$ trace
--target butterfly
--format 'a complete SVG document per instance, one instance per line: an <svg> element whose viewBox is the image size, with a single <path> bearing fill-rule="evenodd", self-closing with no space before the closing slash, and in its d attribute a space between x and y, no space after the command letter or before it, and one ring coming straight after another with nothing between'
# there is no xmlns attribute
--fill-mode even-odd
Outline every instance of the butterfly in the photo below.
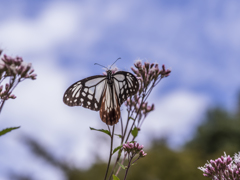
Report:
<svg viewBox="0 0 240 180"><path fill-rule="evenodd" d="M100 119L108 125L112 125L116 124L119 120L120 116L120 107L127 98L137 93L139 88L139 84L137 79L134 75L129 72L123 71L119 71L115 73L112 71L111 68L106 70L106 75L99 75L91 76L76 82L69 87L65 92L63 97L63 101L66 105L71 106L82 106L89 109L100 112Z"/></svg>

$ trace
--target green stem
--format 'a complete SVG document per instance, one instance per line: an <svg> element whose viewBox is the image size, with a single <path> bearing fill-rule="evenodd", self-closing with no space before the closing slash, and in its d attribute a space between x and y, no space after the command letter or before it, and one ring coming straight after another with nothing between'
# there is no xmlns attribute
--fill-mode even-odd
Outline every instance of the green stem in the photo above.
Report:
<svg viewBox="0 0 240 180"><path fill-rule="evenodd" d="M129 161L127 169L125 175L124 180L126 180L126 179L128 172L129 169L131 165L132 156Z"/></svg>
<svg viewBox="0 0 240 180"><path fill-rule="evenodd" d="M112 152L113 142L114 133L115 125L113 125L112 133L111 138L111 143L110 152L109 159L106 172L105 175L105 176L104 180L108 179L107 178L107 176L110 164L112 156Z"/></svg>
<svg viewBox="0 0 240 180"><path fill-rule="evenodd" d="M123 165L124 162L126 157L126 154L125 154L123 159L122 160L121 164ZM117 176L121 168L121 167L120 165L115 175Z"/></svg>

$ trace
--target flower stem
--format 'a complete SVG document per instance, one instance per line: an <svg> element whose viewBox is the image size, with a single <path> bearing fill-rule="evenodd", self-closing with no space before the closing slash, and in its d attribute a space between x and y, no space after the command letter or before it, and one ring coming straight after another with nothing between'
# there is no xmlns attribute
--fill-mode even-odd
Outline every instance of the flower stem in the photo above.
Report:
<svg viewBox="0 0 240 180"><path fill-rule="evenodd" d="M125 154L123 159L122 160L121 164L123 165L124 162L127 155ZM115 175L117 176L121 168L121 167L120 165Z"/></svg>
<svg viewBox="0 0 240 180"><path fill-rule="evenodd" d="M128 173L129 167L130 169L131 163L132 157L131 157L128 164L128 167L127 167L125 175L124 180L126 180L126 178Z"/></svg>
<svg viewBox="0 0 240 180"><path fill-rule="evenodd" d="M15 83L16 77L12 77L14 78L10 79L9 86L10 86L7 93L5 94L7 94L6 97L8 97L12 92L17 85L18 85L19 81L19 79L17 83ZM3 99L0 106L0 113L1 113L3 106L6 100L7 99Z"/></svg>
<svg viewBox="0 0 240 180"><path fill-rule="evenodd" d="M104 180L108 179L107 178L107 176L110 164L112 156L112 151L113 143L114 133L115 125L113 125L112 133L111 137L111 141L110 152L109 159L106 172L105 175L105 176Z"/></svg>

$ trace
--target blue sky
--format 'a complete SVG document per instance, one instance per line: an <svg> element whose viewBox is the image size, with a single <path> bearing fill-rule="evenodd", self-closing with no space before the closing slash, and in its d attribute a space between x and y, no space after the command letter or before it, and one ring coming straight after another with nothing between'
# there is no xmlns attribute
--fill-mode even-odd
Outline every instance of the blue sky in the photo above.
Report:
<svg viewBox="0 0 240 180"><path fill-rule="evenodd" d="M55 169L48 167L41 161L32 157L20 141L21 134L29 134L44 144L59 157L67 159L80 167L87 167L95 161L91 156L91 150L99 146L99 155L105 160L108 156L105 152L105 146L88 142L96 142L97 133L89 132L89 126L97 128L105 128L104 124L100 121L98 113L79 107L70 108L64 105L62 101L63 94L67 87L76 81L91 75L102 74L102 67L92 65L98 63L107 66L113 63L119 57L123 58L116 63L119 69L129 71L135 60L140 59L165 65L172 70L171 76L163 80L155 90L150 98L150 102L155 103L156 111L151 114L143 126L139 139L144 144L149 145L148 137L159 137L170 134L170 145L175 148L190 139L196 127L204 117L204 113L208 107L221 106L233 111L237 102L236 98L240 82L239 73L240 61L240 2L236 0L229 1L223 0L201 0L193 1L183 0L139 1L135 0L131 1L54 1L0 0L0 47L7 54L13 56L19 55L27 62L31 62L38 76L36 81L26 81L19 85L15 92L17 99L7 102L1 115L1 127L22 125L20 129L7 135L0 139L1 146L0 153L0 180L4 179L6 173L10 168L17 172L26 171L26 169L40 179L63 179L62 175ZM87 159L90 164L85 164ZM41 174L42 169L46 174ZM18 148L18 154L14 151Z"/></svg>

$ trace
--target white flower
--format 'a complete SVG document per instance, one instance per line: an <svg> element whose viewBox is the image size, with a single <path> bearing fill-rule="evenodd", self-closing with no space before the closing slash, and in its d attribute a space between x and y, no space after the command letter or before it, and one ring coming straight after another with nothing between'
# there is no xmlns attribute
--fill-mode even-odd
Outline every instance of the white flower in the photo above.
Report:
<svg viewBox="0 0 240 180"><path fill-rule="evenodd" d="M234 162L238 165L240 165L240 151L239 153L235 153L234 158Z"/></svg>

